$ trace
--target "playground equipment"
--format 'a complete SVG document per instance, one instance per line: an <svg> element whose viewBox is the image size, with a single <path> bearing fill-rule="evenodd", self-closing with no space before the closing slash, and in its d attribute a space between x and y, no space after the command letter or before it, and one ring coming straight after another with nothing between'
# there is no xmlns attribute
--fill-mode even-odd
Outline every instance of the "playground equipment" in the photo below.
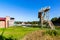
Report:
<svg viewBox="0 0 60 40"><path fill-rule="evenodd" d="M48 13L50 9L49 5L48 7L42 8L41 9L38 13L38 17L40 20L40 26L43 27L44 20L45 21L46 21L51 29L55 29L54 25L53 24L49 19L49 13Z"/></svg>

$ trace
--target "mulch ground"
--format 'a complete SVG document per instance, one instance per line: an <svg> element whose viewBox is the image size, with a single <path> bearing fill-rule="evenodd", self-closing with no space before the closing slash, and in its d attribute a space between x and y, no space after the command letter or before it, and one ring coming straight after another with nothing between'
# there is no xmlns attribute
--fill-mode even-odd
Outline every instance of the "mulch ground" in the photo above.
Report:
<svg viewBox="0 0 60 40"><path fill-rule="evenodd" d="M25 36L22 40L60 40L60 37L58 36L54 36L46 35L43 33L47 31L43 30L37 30L39 31L35 31L30 33Z"/></svg>

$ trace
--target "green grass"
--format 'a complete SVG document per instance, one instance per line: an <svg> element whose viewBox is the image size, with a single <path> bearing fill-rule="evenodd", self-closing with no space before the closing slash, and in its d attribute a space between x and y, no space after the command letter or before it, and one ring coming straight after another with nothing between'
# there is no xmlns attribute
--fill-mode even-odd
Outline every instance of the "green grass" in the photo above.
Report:
<svg viewBox="0 0 60 40"><path fill-rule="evenodd" d="M7 38L10 37L16 38L19 39L23 37L25 37L23 36L31 32L37 30L41 30L38 28L30 28L32 27L29 28L25 27L27 28L19 27L12 27L4 29L4 31L3 36ZM3 28L0 28L0 35L3 31Z"/></svg>
<svg viewBox="0 0 60 40"><path fill-rule="evenodd" d="M23 27L13 26L15 27L5 28L7 29L1 28L0 29L0 36L2 33L4 29L4 31L3 36L7 38L12 37L12 38L21 39L22 38L27 34L34 31L39 30L51 30L47 28L40 29L42 28L38 28L26 27L25 28ZM59 35L60 35L60 28L58 28L56 29Z"/></svg>

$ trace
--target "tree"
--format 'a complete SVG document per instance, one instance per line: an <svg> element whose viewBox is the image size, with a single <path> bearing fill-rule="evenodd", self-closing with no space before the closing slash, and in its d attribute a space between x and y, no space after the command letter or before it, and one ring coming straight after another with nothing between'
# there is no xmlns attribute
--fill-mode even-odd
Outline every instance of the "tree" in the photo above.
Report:
<svg viewBox="0 0 60 40"><path fill-rule="evenodd" d="M59 18L55 17L50 20L52 21L57 21L58 19Z"/></svg>
<svg viewBox="0 0 60 40"><path fill-rule="evenodd" d="M60 16L57 21L58 21L59 24L60 22Z"/></svg>
<svg viewBox="0 0 60 40"><path fill-rule="evenodd" d="M55 17L50 20L54 23L60 23L60 17L56 18L58 17Z"/></svg>
<svg viewBox="0 0 60 40"><path fill-rule="evenodd" d="M16 24L22 24L22 22L18 21L13 22Z"/></svg>

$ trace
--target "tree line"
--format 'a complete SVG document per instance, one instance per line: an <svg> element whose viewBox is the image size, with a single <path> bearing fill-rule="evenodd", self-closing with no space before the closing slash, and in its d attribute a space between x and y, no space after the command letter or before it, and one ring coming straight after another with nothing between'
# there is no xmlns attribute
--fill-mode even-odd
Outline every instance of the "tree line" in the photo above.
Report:
<svg viewBox="0 0 60 40"><path fill-rule="evenodd" d="M55 17L51 19L52 23L60 23L60 17ZM32 21L30 22L29 20L28 22L24 22L25 24L38 24L40 22L38 21ZM15 21L15 24L22 24L23 22L21 21Z"/></svg>
<svg viewBox="0 0 60 40"><path fill-rule="evenodd" d="M58 17L55 17L50 20L54 23L60 23L60 17L56 18Z"/></svg>
<svg viewBox="0 0 60 40"><path fill-rule="evenodd" d="M24 22L26 24L38 24L38 21L31 21L33 22L27 21L29 22ZM15 21L15 24L22 24L23 22L19 21Z"/></svg>

